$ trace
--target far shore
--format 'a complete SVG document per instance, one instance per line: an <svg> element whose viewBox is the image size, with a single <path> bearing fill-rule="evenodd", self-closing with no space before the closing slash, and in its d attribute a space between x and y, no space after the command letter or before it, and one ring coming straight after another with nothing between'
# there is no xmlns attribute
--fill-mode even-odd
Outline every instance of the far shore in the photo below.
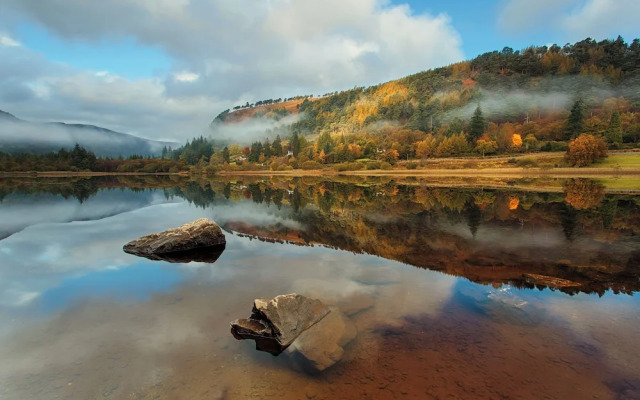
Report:
<svg viewBox="0 0 640 400"><path fill-rule="evenodd" d="M455 169L401 169L379 170L336 171L327 169L317 170L300 170L274 171L264 170L242 171L219 171L218 175L250 175L273 176L277 175L284 176L333 176L346 175L369 176L427 176L442 177L446 176L493 177L542 177L575 178L633 176L640 176L640 168L555 168L551 169L531 168L518 168Z"/></svg>
<svg viewBox="0 0 640 400"><path fill-rule="evenodd" d="M455 177L508 177L512 178L523 177L588 178L630 176L640 176L640 168L635 167L625 168L596 167L576 168L536 168L504 167L502 168L491 168L407 169L336 171L332 169L324 169L306 170L298 169L282 171L260 170L238 170L234 171L226 170L218 171L217 174L223 176L289 176L293 177L302 176L389 176L444 177L448 176ZM181 176L188 177L189 173L154 173L132 172L127 173L115 172L82 172L60 171L30 171L28 172L0 172L0 178L31 177L89 177L112 176Z"/></svg>
<svg viewBox="0 0 640 400"><path fill-rule="evenodd" d="M134 172L104 172L82 171L78 172L68 171L31 171L9 172L4 172L0 171L0 178L31 177L88 177L111 176L188 176L188 173L156 173Z"/></svg>

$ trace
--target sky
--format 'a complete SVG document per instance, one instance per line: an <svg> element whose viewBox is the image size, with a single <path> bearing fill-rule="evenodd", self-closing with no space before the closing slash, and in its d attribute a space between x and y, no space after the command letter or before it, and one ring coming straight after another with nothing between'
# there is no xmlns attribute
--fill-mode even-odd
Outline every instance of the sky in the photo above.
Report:
<svg viewBox="0 0 640 400"><path fill-rule="evenodd" d="M219 112L237 105L264 99L323 93L376 84L428 69L443 66L508 46L516 50L532 45L566 44L589 37L599 40L621 36L628 42L640 36L640 1L636 0L408 0L46 0L0 0L0 109L27 120L92 124L147 138L183 141L207 133L206 127Z"/></svg>

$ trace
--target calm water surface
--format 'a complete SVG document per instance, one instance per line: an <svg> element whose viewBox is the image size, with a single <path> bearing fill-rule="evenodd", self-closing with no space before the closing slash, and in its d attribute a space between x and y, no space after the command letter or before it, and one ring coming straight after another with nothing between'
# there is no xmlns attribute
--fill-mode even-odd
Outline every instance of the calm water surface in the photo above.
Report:
<svg viewBox="0 0 640 400"><path fill-rule="evenodd" d="M217 399L266 398L282 399L389 398L639 399L640 390L640 195L610 192L592 181L526 183L543 189L531 190L513 181L511 187L495 188L490 184L469 188L411 179L367 178L233 178L196 182L165 178L111 178L97 179L0 180L0 399ZM249 316L253 300L296 291L342 308L359 330L338 363L322 373L308 374L295 369L285 353L278 357L255 351L253 342L234 340L229 331L229 321ZM228 245L216 263L171 264L136 257L122 252L123 244L140 236L177 226L200 217L212 218L224 228Z"/></svg>

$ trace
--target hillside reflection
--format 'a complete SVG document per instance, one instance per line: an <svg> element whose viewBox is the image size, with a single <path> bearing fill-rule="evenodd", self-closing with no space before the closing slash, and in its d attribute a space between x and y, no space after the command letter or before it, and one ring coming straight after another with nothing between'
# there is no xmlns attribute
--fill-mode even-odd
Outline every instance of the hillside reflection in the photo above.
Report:
<svg viewBox="0 0 640 400"><path fill-rule="evenodd" d="M568 180L558 191L538 192L526 190L434 187L419 181L400 184L387 178L368 179L357 182L338 182L316 177L291 179L242 177L189 183L171 190L172 195L183 197L199 206L211 208L217 221L228 231L269 242L324 246L359 253L368 253L414 266L463 277L477 283L494 285L509 284L519 288L549 288L571 294L580 292L603 294L607 291L630 294L640 289L640 197L618 194L606 194L603 187L590 180ZM251 220L240 206L248 201L261 208L263 213L278 218ZM224 204L238 206L222 213L215 212Z"/></svg>
<svg viewBox="0 0 640 400"><path fill-rule="evenodd" d="M571 294L581 292L602 294L608 291L630 294L640 290L640 195L610 192L594 181L580 179L557 182L508 182L500 187L485 182L474 186L464 182L444 183L408 178L396 181L391 177L220 177L195 181L178 177L140 176L125 177L24 180L0 180L0 203L6 215L16 214L12 210L27 199L52 204L51 195L88 204L83 214L69 214L68 220L95 219L161 202L185 200L204 209L227 231L273 243L289 243L305 246L318 245L360 253L365 253L423 268L462 277L477 283L498 286L508 284L521 288L549 288ZM56 220L56 215L43 215L6 227L6 236L30 224Z"/></svg>

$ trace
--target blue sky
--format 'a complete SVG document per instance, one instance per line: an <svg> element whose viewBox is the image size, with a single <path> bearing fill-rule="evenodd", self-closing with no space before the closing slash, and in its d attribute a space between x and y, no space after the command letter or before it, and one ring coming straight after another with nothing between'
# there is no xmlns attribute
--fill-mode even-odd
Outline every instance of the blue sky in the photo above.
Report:
<svg viewBox="0 0 640 400"><path fill-rule="evenodd" d="M621 35L628 41L640 36L640 0L497 0L475 1L451 0L413 1L387 0L180 0L3 0L0 4L0 104L0 108L29 120L90 123L145 137L182 140L204 133L209 121L222 110L243 102L305 94L316 94L387 81L408 74L470 58L487 51L556 43L560 45L590 37L600 40Z"/></svg>

